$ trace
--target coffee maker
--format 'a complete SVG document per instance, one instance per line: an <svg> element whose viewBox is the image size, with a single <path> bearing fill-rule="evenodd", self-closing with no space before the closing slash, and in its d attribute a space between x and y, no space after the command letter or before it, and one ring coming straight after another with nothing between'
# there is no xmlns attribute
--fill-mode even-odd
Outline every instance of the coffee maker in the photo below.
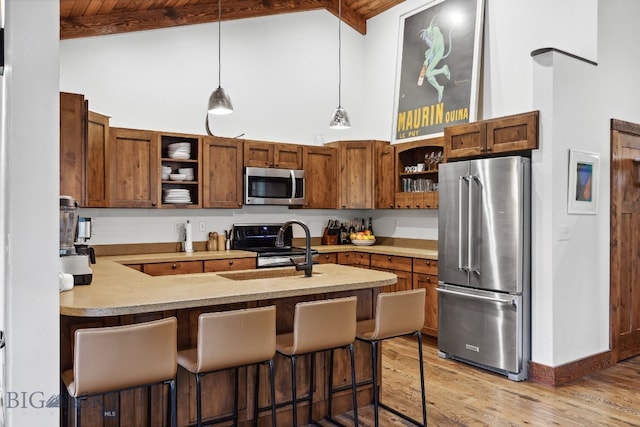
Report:
<svg viewBox="0 0 640 427"><path fill-rule="evenodd" d="M60 199L60 271L65 274L72 274L74 285L87 285L91 283L92 279L92 271L90 264L95 262L95 256L92 249L85 242L90 236L90 225L87 228L87 218L79 222L79 203L70 196L62 195ZM78 225L79 223L83 225L80 236ZM78 236L80 241L76 243ZM90 218L88 218L88 223L90 224Z"/></svg>

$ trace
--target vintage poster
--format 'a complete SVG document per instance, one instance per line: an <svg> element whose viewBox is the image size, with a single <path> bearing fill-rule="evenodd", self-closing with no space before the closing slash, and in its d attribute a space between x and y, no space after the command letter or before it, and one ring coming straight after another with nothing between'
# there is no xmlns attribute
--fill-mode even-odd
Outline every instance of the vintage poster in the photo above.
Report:
<svg viewBox="0 0 640 427"><path fill-rule="evenodd" d="M401 16L396 79L395 105L393 123L393 141L402 142L442 135L444 128L448 126L475 121L477 113L478 81L481 52L484 0L435 0L420 8Z"/></svg>

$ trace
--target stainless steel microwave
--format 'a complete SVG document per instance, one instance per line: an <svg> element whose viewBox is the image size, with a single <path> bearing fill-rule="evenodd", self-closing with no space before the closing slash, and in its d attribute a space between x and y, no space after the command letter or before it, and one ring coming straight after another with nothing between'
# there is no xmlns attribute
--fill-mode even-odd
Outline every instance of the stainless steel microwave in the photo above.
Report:
<svg viewBox="0 0 640 427"><path fill-rule="evenodd" d="M246 167L244 177L244 203L248 205L304 205L304 195L305 179L303 170L297 170L270 168Z"/></svg>

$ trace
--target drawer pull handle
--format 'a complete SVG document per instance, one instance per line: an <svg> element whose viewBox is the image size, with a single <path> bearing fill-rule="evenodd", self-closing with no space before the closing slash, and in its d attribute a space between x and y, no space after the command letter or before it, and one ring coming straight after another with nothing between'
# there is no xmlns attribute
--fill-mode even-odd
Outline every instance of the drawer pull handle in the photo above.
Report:
<svg viewBox="0 0 640 427"><path fill-rule="evenodd" d="M174 269L177 269L177 264L175 263L173 263L172 268L172 269L176 270Z"/></svg>

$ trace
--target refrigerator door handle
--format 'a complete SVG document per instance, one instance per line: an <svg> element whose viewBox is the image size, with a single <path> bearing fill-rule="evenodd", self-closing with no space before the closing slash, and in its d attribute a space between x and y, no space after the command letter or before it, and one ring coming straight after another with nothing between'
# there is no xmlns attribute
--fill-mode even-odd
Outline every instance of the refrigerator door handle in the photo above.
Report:
<svg viewBox="0 0 640 427"><path fill-rule="evenodd" d="M515 298L510 299L496 298L468 293L451 290L443 288L436 288L437 292L463 297L499 303L504 304L517 305Z"/></svg>
<svg viewBox="0 0 640 427"><path fill-rule="evenodd" d="M474 263L473 250L474 250L473 243L474 232L475 230L473 225L476 223L475 219L473 197L473 188L474 182L479 182L477 176L473 175L469 175L467 178L469 182L468 199L468 232L467 237L468 255L467 260L468 262L467 267L467 271L477 273L479 273L479 267Z"/></svg>
<svg viewBox="0 0 640 427"><path fill-rule="evenodd" d="M459 208L458 211L458 264L457 266L459 271L468 271L468 267L463 264L463 247L462 225L464 220L462 208L463 204L463 182L468 180L468 176L458 176L458 194L459 198L458 203ZM468 241L468 235L467 238Z"/></svg>

